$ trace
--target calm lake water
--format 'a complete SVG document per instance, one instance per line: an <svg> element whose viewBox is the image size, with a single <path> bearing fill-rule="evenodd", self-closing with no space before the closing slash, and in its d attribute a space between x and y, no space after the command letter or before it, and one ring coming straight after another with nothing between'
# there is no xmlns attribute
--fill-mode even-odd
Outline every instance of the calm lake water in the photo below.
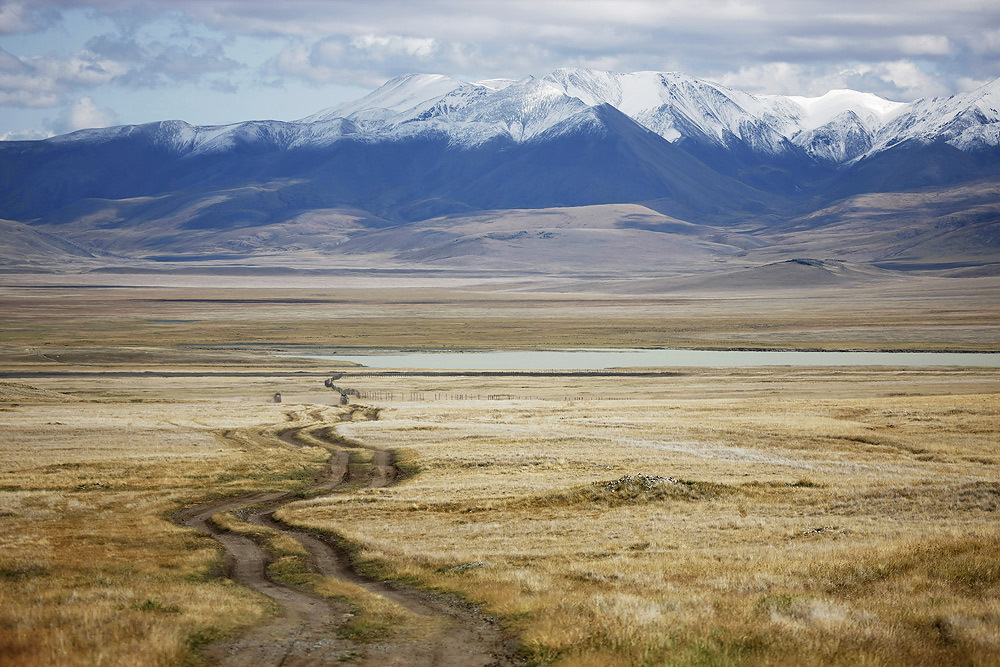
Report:
<svg viewBox="0 0 1000 667"><path fill-rule="evenodd" d="M596 370L633 367L745 367L768 366L887 366L920 367L943 366L1000 367L1000 353L839 352L744 351L684 350L680 349L602 349L592 350L432 352L401 352L370 354L310 354L311 357L354 362L374 369L489 370Z"/></svg>

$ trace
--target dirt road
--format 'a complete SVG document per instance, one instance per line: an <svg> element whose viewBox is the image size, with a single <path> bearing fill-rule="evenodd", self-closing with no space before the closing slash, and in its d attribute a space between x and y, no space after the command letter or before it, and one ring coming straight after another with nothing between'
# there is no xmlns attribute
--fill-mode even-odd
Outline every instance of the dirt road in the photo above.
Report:
<svg viewBox="0 0 1000 667"><path fill-rule="evenodd" d="M516 665L514 641L504 638L500 625L457 600L363 577L352 571L348 558L338 546L313 533L292 528L276 520L273 515L280 507L296 499L292 494L265 493L220 500L190 508L176 515L179 523L215 537L227 550L229 576L235 581L269 597L282 609L279 616L264 625L253 627L237 638L207 646L204 653L212 663L230 666L313 666L353 664L371 666L426 666L457 667ZM299 541L308 550L315 573L354 583L420 616L428 618L431 631L418 638L396 638L372 643L361 643L338 636L338 630L354 617L349 606L273 580L267 572L268 556L252 538L218 529L211 521L213 514L236 511L245 521L277 530ZM318 410L307 414L308 423L286 429L277 436L288 445L302 446L301 434L305 432L332 452L329 462L310 490L334 491L362 486L385 487L399 479L391 451L373 450L372 464L352 463L349 448L365 446L342 440Z"/></svg>

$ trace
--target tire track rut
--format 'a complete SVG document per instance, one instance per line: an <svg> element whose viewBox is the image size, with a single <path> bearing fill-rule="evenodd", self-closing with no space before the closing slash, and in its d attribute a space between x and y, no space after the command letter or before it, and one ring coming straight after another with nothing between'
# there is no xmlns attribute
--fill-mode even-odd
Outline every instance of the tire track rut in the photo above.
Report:
<svg viewBox="0 0 1000 667"><path fill-rule="evenodd" d="M234 639L209 645L202 652L213 663L233 667L268 666L297 667L351 664L377 666L501 667L516 664L514 643L504 635L497 623L457 600L392 583L370 579L355 572L343 548L311 532L286 525L273 517L276 510L300 497L287 493L255 493L211 502L185 509L174 516L177 522L212 536L227 549L227 574L237 582L269 597L282 611L278 617L262 625L255 626ZM420 639L394 638L381 642L361 644L338 636L338 630L353 618L350 606L272 579L267 571L269 556L253 538L219 529L210 519L219 512L237 512L246 521L281 533L298 541L308 551L311 567L319 574L356 584L420 616L434 620L438 628ZM307 413L311 423L289 427L276 434L287 445L302 447L301 434L306 433L330 451L329 461L308 491L330 492L360 487L381 488L398 481L400 477L392 452L342 440L320 410ZM369 449L373 452L371 464L352 460L351 450Z"/></svg>

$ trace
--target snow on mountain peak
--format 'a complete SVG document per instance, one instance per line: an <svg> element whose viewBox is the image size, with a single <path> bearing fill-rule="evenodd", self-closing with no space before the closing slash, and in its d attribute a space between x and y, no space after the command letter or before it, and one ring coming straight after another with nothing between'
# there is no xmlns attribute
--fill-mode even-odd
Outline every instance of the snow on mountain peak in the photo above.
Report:
<svg viewBox="0 0 1000 667"><path fill-rule="evenodd" d="M551 74L544 79L560 87L566 95L580 100L589 106L609 104L669 141L676 141L687 138L699 138L724 147L735 141L745 141L757 149L772 153L784 151L784 138L768 125L773 115L769 104L749 94L729 89L715 83L676 72L647 71L624 73L565 68Z"/></svg>
<svg viewBox="0 0 1000 667"><path fill-rule="evenodd" d="M943 140L961 150L975 150L982 147L998 145L998 125L1000 121L1000 78L972 91L945 98L921 99L905 106L881 128L873 144L872 153L908 141L925 142Z"/></svg>
<svg viewBox="0 0 1000 667"><path fill-rule="evenodd" d="M801 148L820 161L838 164L853 160L898 141L901 134L935 136L943 132L957 145L992 145L996 132L981 133L977 127L995 117L1000 103L1000 81L954 98L903 104L868 93L839 89L814 97L752 94L677 72L646 71L623 73L577 68L560 68L541 78L490 79L468 83L441 74L409 74L389 81L360 100L335 106L303 119L307 123L345 118L355 123L358 133L371 137L412 136L428 132L448 135L452 143L475 146L502 134L523 142L587 108L608 104L669 141L695 141L723 148L743 147L757 153L776 155Z"/></svg>
<svg viewBox="0 0 1000 667"><path fill-rule="evenodd" d="M496 78L492 79L487 79L474 82L473 85L480 86L493 91L497 91L516 83L516 79L504 78Z"/></svg>
<svg viewBox="0 0 1000 667"><path fill-rule="evenodd" d="M566 119L590 105L574 97L566 95L562 88L547 78L539 79L528 77L491 93L469 105L456 115L465 122L484 124L487 132L505 132L516 141L524 141Z"/></svg>
<svg viewBox="0 0 1000 667"><path fill-rule="evenodd" d="M874 94L845 89L834 89L821 96L812 97L789 96L785 98L800 106L804 113L799 119L799 125L802 130L814 130L829 123L846 111L852 111L869 129L876 129L907 105L903 103L891 101Z"/></svg>
<svg viewBox="0 0 1000 667"><path fill-rule="evenodd" d="M976 150L1000 144L1000 79L969 92L943 99L920 100L907 104L891 101L873 94L840 89L814 97L752 94L677 72L644 71L627 73L563 67L541 78L489 79L468 83L442 74L409 74L392 79L360 99L334 106L295 122L261 121L214 127L167 126L141 129L156 136L169 134L171 148L180 152L214 152L236 145L285 146L324 146L352 137L360 141L390 141L407 137L445 137L453 146L472 147L497 139L524 143L558 125L562 133L586 127L597 128L602 119L582 111L608 105L668 141L751 152L762 156L803 152L826 164L846 164L908 140L945 141L962 150ZM85 135L110 139L118 133L141 131L137 128L109 128ZM74 140L72 135L55 141Z"/></svg>
<svg viewBox="0 0 1000 667"><path fill-rule="evenodd" d="M562 68L556 70L542 80L552 83L567 95L578 99L588 106L594 106L607 103L617 107L621 102L621 87L612 73L602 71L571 68Z"/></svg>
<svg viewBox="0 0 1000 667"><path fill-rule="evenodd" d="M408 74L390 80L371 93L355 101L334 106L302 119L300 122L312 122L330 120L339 117L364 120L387 116L411 109L421 104L441 97L467 84L451 77L439 74Z"/></svg>

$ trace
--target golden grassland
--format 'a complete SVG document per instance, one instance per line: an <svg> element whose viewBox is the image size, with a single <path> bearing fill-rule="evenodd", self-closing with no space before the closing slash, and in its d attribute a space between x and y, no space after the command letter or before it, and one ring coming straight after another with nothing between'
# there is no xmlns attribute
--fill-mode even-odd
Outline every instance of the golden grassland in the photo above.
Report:
<svg viewBox="0 0 1000 667"><path fill-rule="evenodd" d="M281 512L284 520L339 534L359 547L358 561L373 571L464 594L510 621L538 662L580 665L651 664L996 664L1000 653L1000 459L1000 398L995 370L961 388L961 377L942 394L948 371L909 378L911 397L874 393L862 399L827 389L826 397L803 400L781 370L758 373L756 380L770 398L741 392L719 397L721 377L703 376L705 397L689 378L688 397L629 397L629 381L601 383L620 400L419 403L388 406L378 422L350 424L341 432L376 446L395 447L422 472L405 485L295 503ZM811 389L820 391L833 372L812 374ZM892 372L868 373L876 387Z"/></svg>
<svg viewBox="0 0 1000 667"><path fill-rule="evenodd" d="M196 646L271 613L267 601L221 577L221 555L214 540L171 523L170 514L184 504L219 494L228 495L256 489L295 489L322 460L324 451L290 449L256 433L260 423L285 420L279 406L178 398L151 400L100 383L72 388L75 396L8 383L0 384L0 611L0 663L12 665L177 665L193 658Z"/></svg>
<svg viewBox="0 0 1000 667"><path fill-rule="evenodd" d="M406 394L447 389L465 394L513 394L523 400L386 402L378 421L339 424L339 434L371 445L393 449L417 474L395 487L358 490L296 502L279 513L285 521L341 535L353 545L359 565L370 572L461 594L502 618L536 664L995 664L1000 646L1000 451L1000 372L994 370L798 369L696 370L661 378L357 378L358 389ZM197 661L197 646L272 614L268 601L220 578L220 552L209 538L175 526L168 516L182 504L251 490L300 488L326 455L320 448L290 448L272 435L306 413L338 423L332 397L312 378L62 378L0 386L0 578L0 649L9 664L178 664ZM390 633L392 624L414 625L389 603L304 571L294 544L273 544L278 574L353 604L367 620L356 631ZM285 404L266 403L275 386L284 391Z"/></svg>
<svg viewBox="0 0 1000 667"><path fill-rule="evenodd" d="M224 579L222 552L213 540L170 521L177 508L214 497L260 490L302 490L326 459L325 449L284 445L274 434L310 414L330 421L342 436L397 452L401 466L417 473L396 486L308 498L280 510L282 520L342 536L365 571L457 593L502 618L535 664L1000 664L1000 371L989 369L701 369L660 377L572 378L365 377L349 372L339 384L385 397L378 422L340 423L320 374L329 364L262 354L311 346L381 347L694 346L996 350L1000 330L995 289L922 291L917 288L754 298L553 296L479 291L286 289L4 287L0 292L0 366L9 376L0 380L0 663L16 665L173 665L198 662L198 647L276 613L269 601ZM297 545L271 541L277 575L350 603L360 612L357 632L391 633L394 624L422 630L385 601L307 572ZM13 377L20 372L178 370L259 372L254 376ZM408 397L510 395L513 399L408 401ZM255 530L232 516L219 516L233 530ZM284 404L268 402L280 390Z"/></svg>
<svg viewBox="0 0 1000 667"><path fill-rule="evenodd" d="M1000 327L996 304L1000 296L1000 279L923 279L883 286L782 292L654 295L544 294L501 292L487 286L477 289L383 289L207 287L139 287L7 286L0 288L0 312L5 313L0 345L10 346L5 363L164 364L260 363L239 351L261 346L309 346L378 348L563 347L747 347L804 349L996 350ZM211 345L225 346L227 362L217 351L196 350Z"/></svg>

